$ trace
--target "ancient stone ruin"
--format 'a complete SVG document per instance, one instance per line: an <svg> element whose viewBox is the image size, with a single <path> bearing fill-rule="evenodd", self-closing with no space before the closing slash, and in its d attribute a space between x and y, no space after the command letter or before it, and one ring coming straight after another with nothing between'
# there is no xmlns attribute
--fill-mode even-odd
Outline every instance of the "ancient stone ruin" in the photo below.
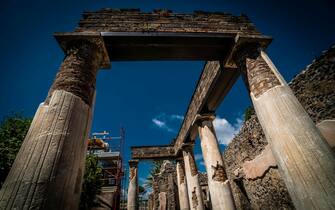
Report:
<svg viewBox="0 0 335 210"><path fill-rule="evenodd" d="M269 151L270 147L255 113L245 123L239 134L233 140L223 154L223 158L225 161L226 169L231 185L234 196L235 204L238 209L275 209L279 208L286 209L294 209L294 205L273 156ZM289 84L292 90L318 128L326 122L334 122L335 116L335 111L334 107L335 101L335 93L334 89L335 79L335 45L316 59L304 70L293 79ZM334 135L333 138L325 138L334 149ZM334 129L334 124L330 126ZM249 163L249 168L245 168Z"/></svg>
<svg viewBox="0 0 335 210"><path fill-rule="evenodd" d="M334 90L333 84L334 57L332 53L315 62L309 69L327 69L330 73L326 75L305 72L297 77L314 77L324 81L330 79L330 83L304 82L294 81L288 85L265 52L271 41L270 37L263 35L245 15L235 16L227 13L207 12L197 11L191 14L180 14L165 10L160 10L144 13L136 9L104 9L94 12L85 12L79 26L71 32L55 33L55 37L66 55L45 100L38 108L31 126L12 168L0 192L0 209L77 209L81 190L86 143L91 125L95 96L96 76L100 68L109 68L112 61L153 60L207 60L192 96L179 132L171 145L132 147L132 158L129 162L130 174L128 193L128 210L137 210L138 168L138 161L156 159L171 160L176 166L176 172L169 170L165 171L166 175L156 180L166 183L168 178L172 187L158 187L158 206L154 204L154 209L173 209L177 203L180 209L202 210L208 207L208 197L212 209L261 208L335 209L335 157L334 152L324 136L320 133L321 127L329 137L333 134L328 128L334 118ZM255 115L248 121L222 157L213 125L216 110L239 76L243 77L255 110ZM207 176L208 193L204 194L193 152L193 144L199 135ZM318 128L315 123L324 119L330 120ZM317 67L325 60L328 66ZM320 93L314 90L320 85ZM178 201L170 202L178 196ZM268 204L276 199L275 204Z"/></svg>

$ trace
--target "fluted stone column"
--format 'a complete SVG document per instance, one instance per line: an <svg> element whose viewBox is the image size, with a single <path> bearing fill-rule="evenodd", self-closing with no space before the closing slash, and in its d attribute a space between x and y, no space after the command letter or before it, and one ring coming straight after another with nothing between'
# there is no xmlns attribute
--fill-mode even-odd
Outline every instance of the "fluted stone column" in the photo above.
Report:
<svg viewBox="0 0 335 210"><path fill-rule="evenodd" d="M92 105L94 100L96 76L97 72L101 65L102 58L101 49L103 44L100 39L76 39L67 45L66 54L65 58L62 64L45 101L41 103L34 117L33 121L17 156L10 172L0 192L0 209L77 209L79 204L87 145L87 141L91 125L92 115Z"/></svg>
<svg viewBox="0 0 335 210"><path fill-rule="evenodd" d="M138 208L137 200L138 190L138 160L130 160L129 163L129 180L128 193L127 206L127 210L137 210Z"/></svg>
<svg viewBox="0 0 335 210"><path fill-rule="evenodd" d="M259 50L255 48L249 48L249 50L241 50L236 59L237 63L245 74L249 89L251 98L257 115L278 165L289 192L297 209L335 209L335 155L317 128L282 77L264 51Z"/></svg>
<svg viewBox="0 0 335 210"><path fill-rule="evenodd" d="M217 209L228 210L235 209L234 201L231 190L230 184L225 171L224 164L215 132L212 121L215 119L215 115L198 115L196 119L196 124L198 128L201 144L202 152L207 173L208 179L208 185L213 209Z"/></svg>
<svg viewBox="0 0 335 210"><path fill-rule="evenodd" d="M198 172L194 158L193 151L193 146L184 146L183 150L183 154L185 171L187 185L190 209L195 210L204 210L204 204L203 202L201 189L199 181Z"/></svg>
<svg viewBox="0 0 335 210"><path fill-rule="evenodd" d="M176 169L177 171L177 175L178 189L179 201L180 209L183 210L188 210L190 209L189 202L187 187L186 179L185 176L184 165L183 161L179 160L177 160L177 165Z"/></svg>

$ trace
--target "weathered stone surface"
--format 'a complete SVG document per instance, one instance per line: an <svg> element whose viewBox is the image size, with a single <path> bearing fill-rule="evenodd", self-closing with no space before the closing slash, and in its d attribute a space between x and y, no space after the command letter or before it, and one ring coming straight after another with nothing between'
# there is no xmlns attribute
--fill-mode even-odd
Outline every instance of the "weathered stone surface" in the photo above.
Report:
<svg viewBox="0 0 335 210"><path fill-rule="evenodd" d="M159 195L159 210L167 210L166 205L167 203L166 192L160 192Z"/></svg>
<svg viewBox="0 0 335 210"><path fill-rule="evenodd" d="M262 176L253 180L245 179L244 174L239 170L246 161L250 161L256 158L265 149L267 142L265 138L261 127L256 116L252 115L250 119L244 123L243 127L239 133L228 146L223 155L225 161L226 169L232 188L237 209L295 209L289 195L286 187L276 167L271 168ZM315 123L319 122L325 119L335 119L335 111L334 107L335 101L335 92L334 88L335 80L335 48L333 47L317 59L303 71L294 78L289 84L298 99L307 111Z"/></svg>
<svg viewBox="0 0 335 210"><path fill-rule="evenodd" d="M90 130L92 113L91 107L94 102L96 74L100 66L101 56L96 46L90 42L74 42L71 45L45 101L39 108L33 122L13 165L12 169L0 192L0 209L76 209L79 203L81 187L86 150L86 141Z"/></svg>
<svg viewBox="0 0 335 210"><path fill-rule="evenodd" d="M157 174L153 176L153 202L154 210L158 210L159 209L163 206L168 210L172 210L179 209L178 188L176 169L175 165L169 161L164 161L162 165L160 173ZM162 202L162 200L164 202L164 206Z"/></svg>
<svg viewBox="0 0 335 210"><path fill-rule="evenodd" d="M66 53L66 56L62 64L50 89L45 103L48 104L52 95L55 90L64 90L71 93L79 97L86 103L90 105L92 103L95 91L96 76L101 62L102 56L99 52L98 46L88 41L75 41L71 46Z"/></svg>
<svg viewBox="0 0 335 210"><path fill-rule="evenodd" d="M88 138L91 121L91 108L80 98L69 92L62 90L55 90L48 104L41 104L36 113L34 119L22 145L9 174L0 192L0 209L77 209L81 191L84 163L86 152L86 142Z"/></svg>
<svg viewBox="0 0 335 210"><path fill-rule="evenodd" d="M289 84L289 85L294 92L299 101L303 106L309 115L315 123L319 123L323 120L330 120L335 119L335 93L334 89L335 79L335 44L327 51L322 54L319 58L315 59L311 65L307 66L307 68L296 76Z"/></svg>
<svg viewBox="0 0 335 210"><path fill-rule="evenodd" d="M317 124L317 126L321 133L325 138L329 145L335 150L335 120L324 120Z"/></svg>
<svg viewBox="0 0 335 210"><path fill-rule="evenodd" d="M186 114L179 132L175 143L175 150L178 151L181 147L191 129L191 127L195 118L205 104L205 98L208 96L210 88L212 87L215 81L219 76L220 72L220 66L219 62L214 61L212 62L207 62L205 66L194 93L193 95Z"/></svg>
<svg viewBox="0 0 335 210"><path fill-rule="evenodd" d="M208 180L207 173L205 173L199 172L198 176L199 182L201 189L202 193L202 197L204 205L205 210L209 210L213 208L212 207L210 195L208 184Z"/></svg>
<svg viewBox="0 0 335 210"><path fill-rule="evenodd" d="M138 160L130 160L129 163L129 181L128 190L127 209L130 210L137 210L138 206L137 199L138 194L137 190L138 184Z"/></svg>
<svg viewBox="0 0 335 210"><path fill-rule="evenodd" d="M118 205L115 203L117 199L115 199L117 195L117 192L109 190L105 191L103 188L99 195L96 196L97 201L98 205L97 207L93 207L91 210L110 210L114 208L114 207Z"/></svg>
<svg viewBox="0 0 335 210"><path fill-rule="evenodd" d="M246 64L248 71L247 75L249 83L250 90L251 94L252 92L256 98L263 93L272 88L281 84L274 74L270 69L266 62L263 60L261 56L260 56L256 58L258 59L253 59L247 58L246 63Z"/></svg>
<svg viewBox="0 0 335 210"><path fill-rule="evenodd" d="M204 205L202 195L199 179L198 180L199 175L198 171L197 171L195 163L192 149L190 147L192 146L187 146L189 147L184 148L183 155L184 160L185 168L186 179L188 192L190 208L193 210L202 210L204 209ZM194 194L196 197L196 203L195 201Z"/></svg>
<svg viewBox="0 0 335 210"><path fill-rule="evenodd" d="M178 185L178 189L179 205L181 210L189 210L190 207L189 206L188 194L186 180L185 182L185 177L184 164L182 160L178 160L176 164L177 164L176 168Z"/></svg>
<svg viewBox="0 0 335 210"><path fill-rule="evenodd" d="M133 159L170 159L168 158L174 159L175 157L175 151L173 146L167 145L163 145L165 146L142 146L136 147L138 146L132 147L131 148L131 155Z"/></svg>
<svg viewBox="0 0 335 210"><path fill-rule="evenodd" d="M235 209L234 202L223 164L224 164L220 151L219 146L214 128L212 121L216 118L212 115L203 115L197 117L196 123L198 127L198 130L201 143L201 148L207 174L208 174L208 185L210 192L212 207L214 209L231 210Z"/></svg>
<svg viewBox="0 0 335 210"><path fill-rule="evenodd" d="M106 8L95 12L84 12L83 17L75 31L99 31L103 32L107 31L112 32L189 32L224 33L236 33L256 35L260 34L245 15L235 16L227 13L217 12L210 12L196 11L192 14L188 14L172 13L172 11L166 10L155 10L152 12L142 12L136 9L110 9Z"/></svg>

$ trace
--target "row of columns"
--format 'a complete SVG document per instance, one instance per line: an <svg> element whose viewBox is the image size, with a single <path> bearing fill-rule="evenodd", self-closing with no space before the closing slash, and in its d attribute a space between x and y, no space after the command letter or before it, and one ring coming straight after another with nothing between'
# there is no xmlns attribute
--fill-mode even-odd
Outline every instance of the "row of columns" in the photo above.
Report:
<svg viewBox="0 0 335 210"><path fill-rule="evenodd" d="M278 165L279 169L294 203L296 209L335 209L335 200L333 196L335 192L335 156L332 150L278 71L264 51L253 46L239 51L235 59L237 65L242 72L252 100L257 115L264 132ZM198 129L203 157L205 163L208 179L208 185L213 209L219 209L230 210L235 209L234 201L229 181L225 172L224 164L213 124L214 114L203 114L196 117L194 124ZM204 210L204 205L192 146L186 145L182 149L183 160L177 160L177 172L180 209Z"/></svg>
<svg viewBox="0 0 335 210"><path fill-rule="evenodd" d="M66 56L46 99L39 107L26 137L7 178L0 191L0 209L77 209L79 201L83 174L86 145L91 123L95 91L96 73L106 62L105 49L102 39L89 37L85 38L81 37L66 44ZM243 46L235 54L234 59L238 67L243 73L255 110L278 165L289 192L297 209L305 209L318 208L330 209L335 208L335 160L334 153L264 51L255 46ZM218 209L233 209L234 205L229 186L229 181L224 173L223 162L217 142L211 119L207 117L197 119L203 154L209 179L208 183L213 205ZM183 154L190 209L203 209L201 196L193 154L189 151L185 150Z"/></svg>
<svg viewBox="0 0 335 210"><path fill-rule="evenodd" d="M212 121L216 118L211 114L197 116L195 122L198 127L198 130L200 138L203 157L207 172L208 184L211 200L212 209L235 209L235 206L231 190L229 181L225 172L224 164ZM183 147L183 155L184 169L182 166L182 162L177 160L177 172L179 191L179 196L181 209L186 208L184 209L200 210L204 209L204 206L201 189L198 176L198 172L194 158L193 149L193 145L187 145ZM186 173L186 186L182 185L181 178ZM188 197L188 202L184 202L186 197ZM183 188L189 189L187 191Z"/></svg>

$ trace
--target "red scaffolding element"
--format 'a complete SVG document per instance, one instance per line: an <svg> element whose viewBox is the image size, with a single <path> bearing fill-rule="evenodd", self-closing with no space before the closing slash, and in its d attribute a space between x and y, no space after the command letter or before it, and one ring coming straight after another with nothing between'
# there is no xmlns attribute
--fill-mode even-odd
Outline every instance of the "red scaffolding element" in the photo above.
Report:
<svg viewBox="0 0 335 210"><path fill-rule="evenodd" d="M125 196L124 194L125 190L123 161L124 146L125 134L125 129L121 127L119 136L111 136L109 132L106 131L97 133L92 133L92 135L88 142L88 152L97 155L99 162L99 164L102 168L103 177L102 180L103 184L100 195L97 196L98 199L101 205L107 209L116 210L120 209L120 200Z"/></svg>

